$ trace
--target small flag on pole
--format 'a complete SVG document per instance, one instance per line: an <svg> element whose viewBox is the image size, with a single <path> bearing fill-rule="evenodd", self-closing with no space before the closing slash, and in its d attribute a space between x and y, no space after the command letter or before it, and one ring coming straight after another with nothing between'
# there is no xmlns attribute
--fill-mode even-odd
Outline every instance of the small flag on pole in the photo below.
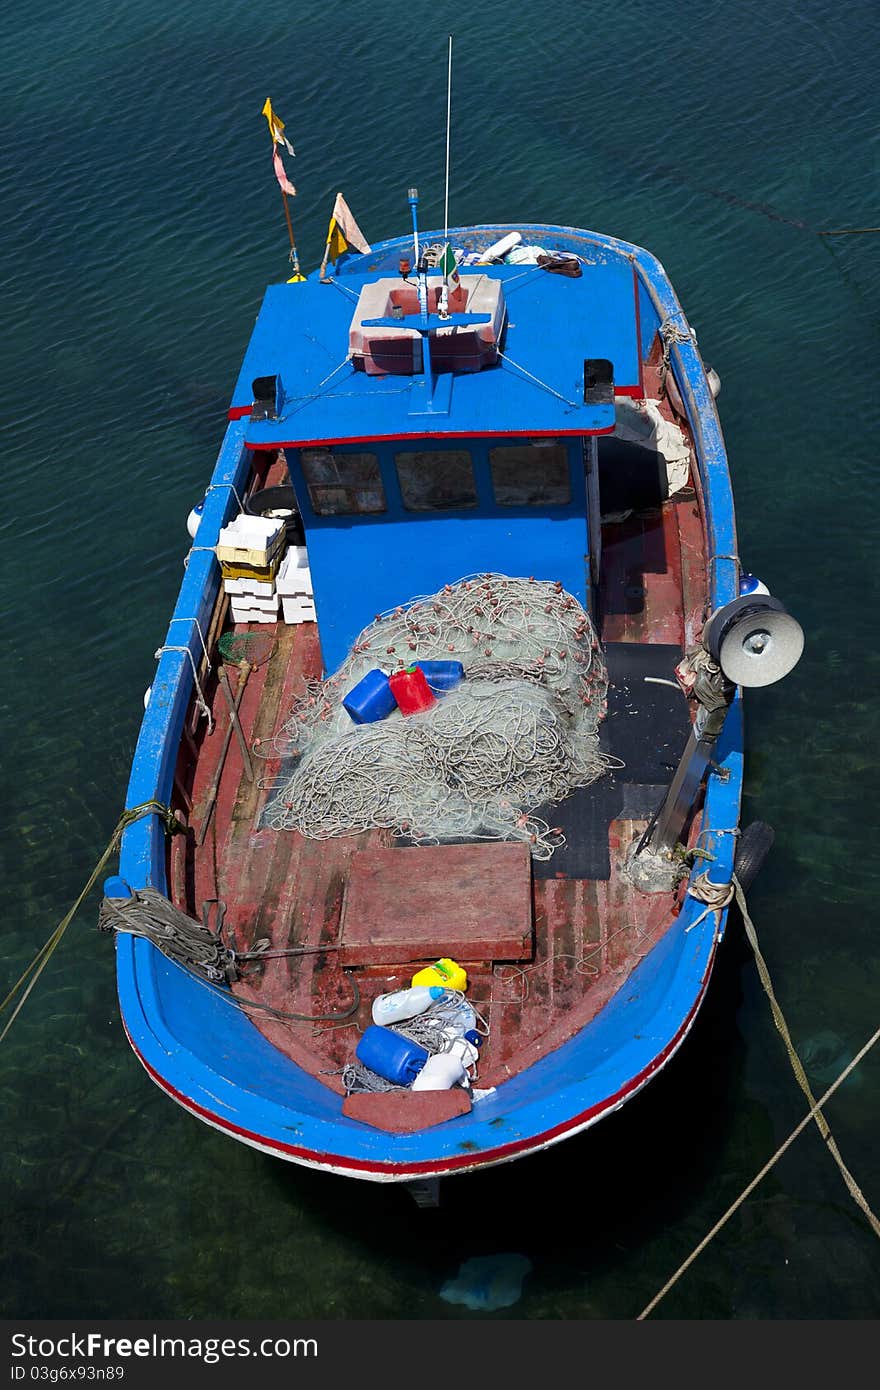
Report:
<svg viewBox="0 0 880 1390"><path fill-rule="evenodd" d="M447 242L437 268L442 271L445 283L451 285L453 289L458 288L460 281L455 254Z"/></svg>
<svg viewBox="0 0 880 1390"><path fill-rule="evenodd" d="M328 229L327 240L320 273L323 277L328 260L336 261L340 255L351 247L364 254L371 252L371 248L361 231L341 193L338 193L335 202Z"/></svg>
<svg viewBox="0 0 880 1390"><path fill-rule="evenodd" d="M295 156L295 151L292 145L284 133L285 125L273 110L271 101L268 97L261 112L267 119L270 134L274 144L283 143L291 156Z"/></svg>
<svg viewBox="0 0 880 1390"><path fill-rule="evenodd" d="M293 196L296 194L296 189L288 179L277 146L273 146L273 164L277 180L283 193Z"/></svg>

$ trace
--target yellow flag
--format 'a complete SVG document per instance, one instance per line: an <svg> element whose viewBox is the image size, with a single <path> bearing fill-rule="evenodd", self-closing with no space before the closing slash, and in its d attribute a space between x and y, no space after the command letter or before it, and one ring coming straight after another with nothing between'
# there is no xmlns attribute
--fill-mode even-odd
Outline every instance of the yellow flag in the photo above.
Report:
<svg viewBox="0 0 880 1390"><path fill-rule="evenodd" d="M334 220L341 232L342 238L342 250L348 249L348 246L354 246L356 250L362 253L369 253L372 249L366 241L347 204L341 193L337 193L331 221L331 231Z"/></svg>
<svg viewBox="0 0 880 1390"><path fill-rule="evenodd" d="M271 99L267 98L261 113L266 117L269 128L270 135L274 143L283 143L291 155L296 155L290 142L284 134L285 125L272 108Z"/></svg>
<svg viewBox="0 0 880 1390"><path fill-rule="evenodd" d="M330 221L327 238L325 259L336 261L340 255L348 249L348 244L334 216Z"/></svg>

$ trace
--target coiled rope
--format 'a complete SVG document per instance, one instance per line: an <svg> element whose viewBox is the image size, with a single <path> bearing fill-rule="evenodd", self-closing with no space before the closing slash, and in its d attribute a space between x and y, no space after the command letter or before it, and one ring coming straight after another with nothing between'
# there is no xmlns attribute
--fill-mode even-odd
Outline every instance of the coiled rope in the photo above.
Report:
<svg viewBox="0 0 880 1390"><path fill-rule="evenodd" d="M659 393L661 397L665 393L666 380L670 367L671 354L673 345L696 341L692 330L688 328L683 328L672 321L676 317L684 317L680 309L676 314L670 316L662 322L658 331L663 345L662 350L662 358L659 371Z"/></svg>
<svg viewBox="0 0 880 1390"><path fill-rule="evenodd" d="M704 911L691 921L685 929L687 933L698 925L712 912L716 912L716 923L720 925L720 913L733 899L735 890L733 882L722 884L717 883L710 879L708 869L694 878L687 888L687 894L706 904Z"/></svg>
<svg viewBox="0 0 880 1390"><path fill-rule="evenodd" d="M157 890L148 887L133 892L131 898L103 898L99 912L98 927L103 933L122 932L148 940L163 954L200 983L215 987L230 984L241 977L237 962L241 960L266 959L270 953L267 949L238 953L225 945L219 933L186 915ZM234 995L224 988L214 991L222 998L243 1011L258 1011L280 1021L336 1023L350 1018L357 1012L360 1002L360 990L355 979L344 971L353 989L353 1002L341 1011L319 1014L279 1010L273 1006ZM310 948L292 948L271 953L275 956L305 954Z"/></svg>
<svg viewBox="0 0 880 1390"><path fill-rule="evenodd" d="M104 897L99 908L98 929L103 933L120 932L147 939L168 958L196 971L213 983L230 982L237 977L234 953L224 945L218 933L194 920L178 909L162 894L152 887L145 887L124 898Z"/></svg>
<svg viewBox="0 0 880 1390"><path fill-rule="evenodd" d="M774 1023L783 1039L797 1080L810 1104L810 1109L800 1122L655 1296L638 1315L636 1320L645 1320L809 1124L813 1119L842 1174L848 1190L868 1221L875 1235L880 1236L880 1224L842 1158L821 1109L880 1039L879 1027L817 1101L814 1096L794 1046L785 1020L776 998L769 972L758 944L756 930L749 914L743 890L735 873L732 877L732 886L750 944L754 953L760 979L770 1002Z"/></svg>
<svg viewBox="0 0 880 1390"><path fill-rule="evenodd" d="M16 1004L0 1035L0 1043L5 1039L36 983L61 941L68 927L111 857L118 849L122 835L127 827L147 815L156 814L163 820L167 834L183 833L185 829L168 806L156 800L151 800L123 812L106 848L92 871L87 882L72 907L58 925L0 1004L0 1016Z"/></svg>

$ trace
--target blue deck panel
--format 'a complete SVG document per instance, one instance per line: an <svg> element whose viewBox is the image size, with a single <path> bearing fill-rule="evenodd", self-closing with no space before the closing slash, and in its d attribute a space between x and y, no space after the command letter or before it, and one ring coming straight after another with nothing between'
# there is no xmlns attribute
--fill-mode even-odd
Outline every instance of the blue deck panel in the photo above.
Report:
<svg viewBox="0 0 880 1390"><path fill-rule="evenodd" d="M268 287L232 398L233 413L251 408L253 379L271 374L281 377L285 401L279 420L250 422L247 438L251 447L270 447L289 443L423 435L437 432L469 436L505 433L597 432L614 428L614 406L583 404L584 358L607 358L614 363L615 383L624 388L638 387L639 349L632 264L620 258L573 279L533 267L491 266L480 272L504 283L508 322L501 363L478 372L454 374L449 415L426 417L421 407L421 377L367 375L348 364L349 328L361 287L375 279L374 273L350 273L328 285L316 281Z"/></svg>

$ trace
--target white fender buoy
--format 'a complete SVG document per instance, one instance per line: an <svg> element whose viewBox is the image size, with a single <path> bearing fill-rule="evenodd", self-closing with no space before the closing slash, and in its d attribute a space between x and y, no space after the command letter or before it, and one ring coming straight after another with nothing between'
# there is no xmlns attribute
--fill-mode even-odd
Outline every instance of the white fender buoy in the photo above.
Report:
<svg viewBox="0 0 880 1390"><path fill-rule="evenodd" d="M709 386L713 398L717 398L721 389L721 380L719 375L715 369L711 367L706 367L706 373Z"/></svg>
<svg viewBox="0 0 880 1390"><path fill-rule="evenodd" d="M741 574L739 586L739 592L741 596L750 595L769 595L770 591L762 581L751 573L745 572Z"/></svg>
<svg viewBox="0 0 880 1390"><path fill-rule="evenodd" d="M187 519L187 529L189 536L194 540L203 514L205 504L204 499L194 506Z"/></svg>
<svg viewBox="0 0 880 1390"><path fill-rule="evenodd" d="M480 259L487 261L503 257L522 242L521 232L515 231L506 235L482 252Z"/></svg>
<svg viewBox="0 0 880 1390"><path fill-rule="evenodd" d="M144 693L143 700L143 704L145 711L147 707L150 699L152 689L152 685L147 687Z"/></svg>

